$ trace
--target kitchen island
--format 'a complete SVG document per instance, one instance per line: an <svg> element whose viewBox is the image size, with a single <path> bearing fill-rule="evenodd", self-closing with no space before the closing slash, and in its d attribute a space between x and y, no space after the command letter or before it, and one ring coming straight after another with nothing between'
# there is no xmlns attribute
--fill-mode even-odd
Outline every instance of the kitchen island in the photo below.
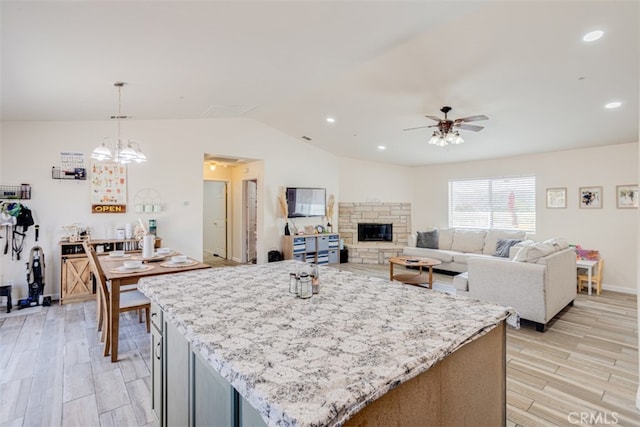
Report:
<svg viewBox="0 0 640 427"><path fill-rule="evenodd" d="M140 281L139 287L160 310L166 334L159 344L174 348L170 341L183 343L181 353L164 361L161 384L165 393L185 401L181 420L173 410L160 409L161 425L184 424L218 424L242 425L253 412L267 425L299 426L363 425L370 422L380 425L393 421L402 424L458 425L483 423L505 425L505 320L515 312L508 308L321 266L320 293L305 301L289 294L289 269L294 260L261 265L230 267L147 278ZM222 382L229 385L231 406L213 409L222 394L211 392ZM215 379L202 384L210 373ZM171 350L166 348L161 353L168 357ZM242 404L250 410L243 413Z"/></svg>

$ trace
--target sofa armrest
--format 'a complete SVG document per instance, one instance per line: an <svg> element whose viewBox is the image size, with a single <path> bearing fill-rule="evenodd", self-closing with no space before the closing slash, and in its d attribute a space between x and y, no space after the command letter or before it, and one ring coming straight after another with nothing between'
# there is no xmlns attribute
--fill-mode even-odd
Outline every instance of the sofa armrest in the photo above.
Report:
<svg viewBox="0 0 640 427"><path fill-rule="evenodd" d="M570 248L554 253L540 259L538 263L547 267L548 286L546 292L547 317L552 318L568 304L575 299L577 295L576 276L576 258L574 249Z"/></svg>
<svg viewBox="0 0 640 427"><path fill-rule="evenodd" d="M539 264L509 261L505 259L472 258L468 259L468 296L480 299L514 308L522 318L543 324L547 323L545 295L545 285L547 266Z"/></svg>

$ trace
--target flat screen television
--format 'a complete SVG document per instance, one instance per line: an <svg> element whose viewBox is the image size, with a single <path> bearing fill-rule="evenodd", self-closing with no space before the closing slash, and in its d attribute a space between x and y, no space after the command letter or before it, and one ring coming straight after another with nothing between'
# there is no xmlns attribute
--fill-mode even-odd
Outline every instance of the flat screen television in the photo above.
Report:
<svg viewBox="0 0 640 427"><path fill-rule="evenodd" d="M288 218L311 217L320 217L325 216L326 193L326 189L322 188L311 188L289 187L286 190L287 203L288 207Z"/></svg>

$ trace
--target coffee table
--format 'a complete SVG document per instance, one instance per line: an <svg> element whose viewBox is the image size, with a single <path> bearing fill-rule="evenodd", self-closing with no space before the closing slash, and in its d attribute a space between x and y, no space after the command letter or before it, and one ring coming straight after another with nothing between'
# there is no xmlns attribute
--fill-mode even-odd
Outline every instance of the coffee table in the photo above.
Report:
<svg viewBox="0 0 640 427"><path fill-rule="evenodd" d="M441 261L435 259L404 256L399 257L393 257L389 259L390 271L390 281L396 280L406 284L416 285L427 284L430 290L432 288L433 280L433 266L441 264ZM407 273L394 275L394 265L398 265L419 267L418 274ZM428 267L428 274L423 274L423 267Z"/></svg>

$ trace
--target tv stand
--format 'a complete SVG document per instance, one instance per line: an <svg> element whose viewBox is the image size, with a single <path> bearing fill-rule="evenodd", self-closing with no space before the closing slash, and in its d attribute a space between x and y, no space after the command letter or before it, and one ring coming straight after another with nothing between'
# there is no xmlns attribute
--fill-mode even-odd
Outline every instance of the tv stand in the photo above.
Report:
<svg viewBox="0 0 640 427"><path fill-rule="evenodd" d="M283 236L283 252L285 260L293 259L306 262L321 264L337 264L340 262L339 243L339 234L335 233L329 233L327 234L316 234Z"/></svg>

